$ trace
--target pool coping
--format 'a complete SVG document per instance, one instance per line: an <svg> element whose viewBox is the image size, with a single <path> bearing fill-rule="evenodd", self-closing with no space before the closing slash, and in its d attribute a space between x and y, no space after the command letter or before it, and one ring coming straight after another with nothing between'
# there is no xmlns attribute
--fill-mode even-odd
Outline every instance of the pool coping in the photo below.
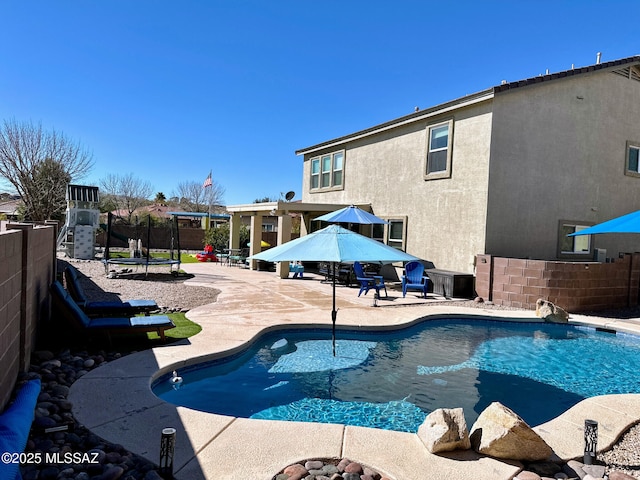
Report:
<svg viewBox="0 0 640 480"><path fill-rule="evenodd" d="M396 480L413 478L510 479L521 470L518 462L504 462L469 451L437 455L430 454L416 434L330 424L302 423L238 418L196 411L166 403L151 393L153 380L172 370L244 350L264 329L328 326L331 286L318 282L282 280L272 274L210 264L184 264L184 269L197 276L189 283L214 287L221 291L217 302L192 309L187 316L204 327L201 333L184 341L129 355L91 371L73 383L69 396L76 420L97 435L158 464L161 428L172 427L177 430L174 470L176 479L236 479L239 471L247 478L270 480L273 475L289 464L309 458L346 457L363 463ZM580 458L584 447L583 426L586 418L599 421L598 450L608 449L629 426L640 422L640 394L594 396L584 400L555 419L534 428L561 459ZM525 321L539 321L532 311L500 310L414 303L388 308L371 308L370 299L356 297L353 289L338 289L337 294L339 328L358 329L405 328L426 318L467 317L513 318ZM572 315L570 323L640 334L640 321Z"/></svg>

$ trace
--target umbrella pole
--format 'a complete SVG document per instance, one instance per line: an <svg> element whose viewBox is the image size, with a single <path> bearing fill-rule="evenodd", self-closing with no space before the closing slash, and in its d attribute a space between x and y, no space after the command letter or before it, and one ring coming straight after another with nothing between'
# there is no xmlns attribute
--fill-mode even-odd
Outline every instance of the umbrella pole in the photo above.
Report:
<svg viewBox="0 0 640 480"><path fill-rule="evenodd" d="M332 262L332 286L333 294L332 317L332 340L333 356L336 357L336 336L335 332L337 315L336 304L336 289L335 266L335 262Z"/></svg>

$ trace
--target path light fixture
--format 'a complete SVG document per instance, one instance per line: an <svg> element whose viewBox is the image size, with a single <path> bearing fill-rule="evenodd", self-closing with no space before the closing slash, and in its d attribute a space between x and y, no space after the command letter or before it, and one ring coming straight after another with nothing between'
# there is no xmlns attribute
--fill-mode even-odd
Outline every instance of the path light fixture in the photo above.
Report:
<svg viewBox="0 0 640 480"><path fill-rule="evenodd" d="M160 452L160 460L159 464L160 470L160 474L164 480L173 480L173 462L175 446L176 430L175 428L165 428L162 430Z"/></svg>
<svg viewBox="0 0 640 480"><path fill-rule="evenodd" d="M584 465L591 465L595 463L596 457L597 441L598 431L598 422L596 421L587 419L585 420L584 433L585 444L584 455Z"/></svg>

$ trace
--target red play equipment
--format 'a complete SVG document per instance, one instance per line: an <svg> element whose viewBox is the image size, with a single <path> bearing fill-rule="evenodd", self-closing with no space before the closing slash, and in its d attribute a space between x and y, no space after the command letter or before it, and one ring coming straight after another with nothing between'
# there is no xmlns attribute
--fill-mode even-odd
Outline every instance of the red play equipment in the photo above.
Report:
<svg viewBox="0 0 640 480"><path fill-rule="evenodd" d="M218 258L217 257L213 251L213 247L210 245L206 245L203 252L200 252L196 254L196 259L201 262L218 262Z"/></svg>

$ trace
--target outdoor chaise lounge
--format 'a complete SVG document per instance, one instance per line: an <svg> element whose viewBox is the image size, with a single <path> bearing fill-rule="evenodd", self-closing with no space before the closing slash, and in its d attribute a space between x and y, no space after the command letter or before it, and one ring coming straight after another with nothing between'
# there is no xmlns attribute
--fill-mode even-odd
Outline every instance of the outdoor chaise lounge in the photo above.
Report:
<svg viewBox="0 0 640 480"><path fill-rule="evenodd" d="M149 312L158 310L159 308L156 302L152 300L130 300L125 302L117 301L112 301L92 302L88 300L80 283L78 270L74 267L70 265L65 268L64 273L66 287L69 293L77 305L89 316L133 316L141 313L148 314Z"/></svg>
<svg viewBox="0 0 640 480"><path fill-rule="evenodd" d="M429 282L429 278L424 275L424 266L422 263L415 261L406 263L405 268L405 275L402 276L402 283L403 299L406 295L407 290L417 290L422 292L422 295L425 299L427 295L427 290Z"/></svg>
<svg viewBox="0 0 640 480"><path fill-rule="evenodd" d="M53 308L68 321L77 328L89 334L94 333L103 333L107 335L114 333L132 333L157 332L161 339L165 341L165 330L176 327L170 318L164 315L140 316L100 317L90 318L77 304L59 281L54 281L51 287L52 300Z"/></svg>
<svg viewBox="0 0 640 480"><path fill-rule="evenodd" d="M379 299L380 297L380 290L384 289L386 298L388 296L383 276L379 275L369 275L365 274L364 270L361 264L356 261L353 266L357 281L360 281L361 287L358 296L360 296L364 290L365 296L370 289L374 289Z"/></svg>
<svg viewBox="0 0 640 480"><path fill-rule="evenodd" d="M20 474L18 461L11 461L22 454L25 449L34 417L34 412L38 397L41 391L41 379L32 379L23 384L18 390L14 401L0 415L0 451L4 454L3 460L0 464L0 477L4 480L18 480L22 478Z"/></svg>

